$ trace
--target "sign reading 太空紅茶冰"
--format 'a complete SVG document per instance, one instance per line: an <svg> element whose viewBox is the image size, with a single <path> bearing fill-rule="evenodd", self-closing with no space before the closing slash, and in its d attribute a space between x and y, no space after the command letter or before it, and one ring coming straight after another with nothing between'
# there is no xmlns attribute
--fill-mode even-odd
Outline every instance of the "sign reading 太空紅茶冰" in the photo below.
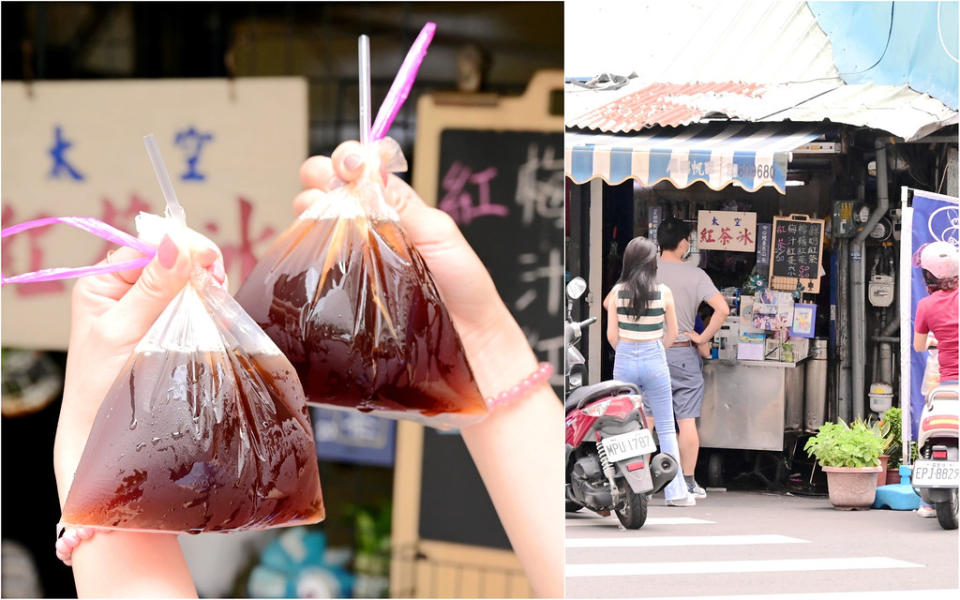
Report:
<svg viewBox="0 0 960 600"><path fill-rule="evenodd" d="M269 243L292 222L291 200L300 190L297 170L307 154L307 87L303 78L249 78L231 82L225 79L100 81L94 82L36 82L31 89L18 82L4 82L2 89L2 227L6 227L45 216L83 216L96 218L135 235L134 217L141 211L163 214L163 197L143 145L143 135L155 134L179 200L186 210L188 225L212 239L222 249L232 291L236 289ZM2 290L3 346L60 349L67 347L70 281L7 285ZM52 267L92 265L103 259L113 244L65 226L50 226L10 237L2 241L2 270L6 276Z"/></svg>
<svg viewBox="0 0 960 600"><path fill-rule="evenodd" d="M698 211L697 245L700 250L722 250L742 252L754 252L756 245L756 213L727 211Z"/></svg>

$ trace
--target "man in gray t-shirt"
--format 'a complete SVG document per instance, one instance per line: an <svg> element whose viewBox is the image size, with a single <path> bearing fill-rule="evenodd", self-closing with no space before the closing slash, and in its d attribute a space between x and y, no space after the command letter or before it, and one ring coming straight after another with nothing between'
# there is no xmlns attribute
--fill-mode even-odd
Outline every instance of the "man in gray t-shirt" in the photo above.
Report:
<svg viewBox="0 0 960 600"><path fill-rule="evenodd" d="M674 410L678 426L678 437L682 470L690 492L697 498L706 498L706 493L693 479L700 445L696 422L701 413L704 390L702 360L698 351L698 345L710 341L722 325L729 313L728 305L706 273L697 266L683 262L690 248L689 236L691 227L679 219L671 218L661 223L656 232L661 252L657 265L657 281L666 285L673 292L678 328L678 337L671 347L665 350L670 371ZM693 331L698 308L705 302L715 310L704 331L698 334Z"/></svg>

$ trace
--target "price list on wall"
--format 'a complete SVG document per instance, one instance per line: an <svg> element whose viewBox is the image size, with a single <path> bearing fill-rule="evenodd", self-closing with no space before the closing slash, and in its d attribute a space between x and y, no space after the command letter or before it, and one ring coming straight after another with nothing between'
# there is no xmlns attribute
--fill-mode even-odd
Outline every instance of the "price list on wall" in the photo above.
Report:
<svg viewBox="0 0 960 600"><path fill-rule="evenodd" d="M820 285L820 271L824 225L824 220L810 219L802 215L792 215L784 218L774 217L773 224L772 255L770 270L770 288L793 291L799 283L807 293L818 293Z"/></svg>

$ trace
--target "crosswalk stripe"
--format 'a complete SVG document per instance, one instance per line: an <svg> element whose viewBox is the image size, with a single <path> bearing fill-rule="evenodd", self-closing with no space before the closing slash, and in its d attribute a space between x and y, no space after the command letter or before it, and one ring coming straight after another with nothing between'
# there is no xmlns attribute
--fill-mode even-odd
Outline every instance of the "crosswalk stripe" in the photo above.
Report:
<svg viewBox="0 0 960 600"><path fill-rule="evenodd" d="M727 535L705 536L641 536L610 538L567 538L564 545L568 548L604 547L613 548L648 547L684 546L725 546L810 543L806 540L780 535L768 534L758 534L756 535Z"/></svg>
<svg viewBox="0 0 960 600"><path fill-rule="evenodd" d="M921 591L914 588L907 590L882 590L866 592L860 591L838 592L796 593L769 594L729 595L701 596L685 596L655 597L645 598L645 600L743 600L747 598L751 600L808 600L813 597L819 600L861 600L867 596L872 600L901 600L914 594L921 594L925 597L932 598L948 598L956 595L957 588L949 589L925 589Z"/></svg>
<svg viewBox="0 0 960 600"><path fill-rule="evenodd" d="M567 577L649 576L657 576L677 574L741 573L752 572L816 571L904 568L916 568L922 565L885 557L869 557L849 558L838 557L834 558L749 560L669 562L607 563L587 564L566 564L565 571Z"/></svg>
<svg viewBox="0 0 960 600"><path fill-rule="evenodd" d="M646 520L645 525L680 525L703 524L712 524L716 522L714 521L686 517L668 517L660 518L650 517ZM610 524L620 524L616 517L608 517L604 518L598 517L599 518L581 519L566 519L566 526L594 526Z"/></svg>

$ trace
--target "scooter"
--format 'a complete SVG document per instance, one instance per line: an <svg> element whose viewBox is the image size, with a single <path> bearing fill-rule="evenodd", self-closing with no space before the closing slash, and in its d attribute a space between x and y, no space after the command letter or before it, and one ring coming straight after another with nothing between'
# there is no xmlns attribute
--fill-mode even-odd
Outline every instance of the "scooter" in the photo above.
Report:
<svg viewBox="0 0 960 600"><path fill-rule="evenodd" d="M958 428L960 417L960 385L938 386L928 393L921 415L918 435L919 457L914 463L911 484L925 502L935 507L939 524L943 529L952 530L958 528L958 482L960 478L960 456L958 452Z"/></svg>
<svg viewBox="0 0 960 600"><path fill-rule="evenodd" d="M645 523L649 496L663 489L676 475L679 465L673 457L664 453L653 455L657 448L648 426L637 386L631 383L616 381L605 381L581 387L584 362L575 345L581 337L582 328L596 321L592 318L580 323L571 322L569 306L566 331L576 335L567 336L568 386L577 385L567 395L565 402L565 439L566 511L575 512L585 507L605 517L615 511L621 524L628 529L639 529ZM579 298L586 290L586 284L578 276L567 285L568 297L572 300ZM578 377L570 377L571 367L577 367L582 371ZM579 364L571 365L570 357L580 356Z"/></svg>

